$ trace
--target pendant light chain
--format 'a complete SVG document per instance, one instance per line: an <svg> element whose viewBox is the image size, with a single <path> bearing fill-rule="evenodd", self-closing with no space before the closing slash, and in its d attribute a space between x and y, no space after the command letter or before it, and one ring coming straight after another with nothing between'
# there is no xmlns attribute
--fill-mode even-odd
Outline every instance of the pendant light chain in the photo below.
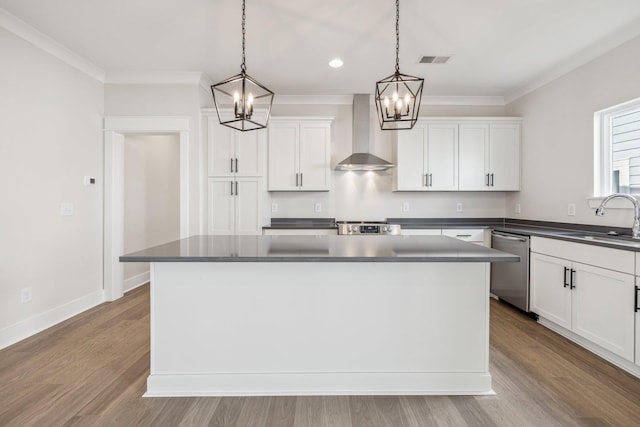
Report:
<svg viewBox="0 0 640 427"><path fill-rule="evenodd" d="M396 0L396 62L395 66L396 74L399 74L399 0Z"/></svg>
<svg viewBox="0 0 640 427"><path fill-rule="evenodd" d="M241 69L243 73L246 72L245 55L245 37L246 33L245 26L246 19L245 6L245 0L243 0L242 3L242 60Z"/></svg>

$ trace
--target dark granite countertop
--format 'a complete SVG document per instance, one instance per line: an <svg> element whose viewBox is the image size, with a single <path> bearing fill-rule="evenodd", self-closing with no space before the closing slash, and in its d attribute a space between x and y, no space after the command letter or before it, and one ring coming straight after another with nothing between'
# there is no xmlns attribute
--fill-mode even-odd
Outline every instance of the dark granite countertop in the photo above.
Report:
<svg viewBox="0 0 640 427"><path fill-rule="evenodd" d="M504 225L504 218L387 218L387 222L394 224L400 224L402 229L427 229L450 228L491 228Z"/></svg>
<svg viewBox="0 0 640 427"><path fill-rule="evenodd" d="M272 218L269 226L261 227L265 229L336 229L337 227L335 218Z"/></svg>
<svg viewBox="0 0 640 427"><path fill-rule="evenodd" d="M121 256L120 262L517 262L520 257L445 236L331 236L194 236Z"/></svg>

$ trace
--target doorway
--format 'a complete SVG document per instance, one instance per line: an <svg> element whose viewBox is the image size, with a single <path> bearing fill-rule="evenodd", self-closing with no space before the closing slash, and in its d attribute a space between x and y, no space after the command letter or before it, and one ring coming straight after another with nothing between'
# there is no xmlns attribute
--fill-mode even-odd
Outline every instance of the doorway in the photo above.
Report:
<svg viewBox="0 0 640 427"><path fill-rule="evenodd" d="M104 254L103 288L105 300L112 301L122 297L125 289L123 264L119 262L119 257L125 253L125 141L127 137L146 135L172 135L178 139L179 149L179 237L184 238L189 236L189 200L188 196L189 184L189 119L182 117L106 117L104 128L104 147L105 151L104 178Z"/></svg>

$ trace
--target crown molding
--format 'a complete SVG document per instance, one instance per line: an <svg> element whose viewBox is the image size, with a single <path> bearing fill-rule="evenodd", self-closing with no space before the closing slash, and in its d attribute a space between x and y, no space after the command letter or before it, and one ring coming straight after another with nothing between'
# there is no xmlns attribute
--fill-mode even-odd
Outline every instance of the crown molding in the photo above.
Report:
<svg viewBox="0 0 640 427"><path fill-rule="evenodd" d="M72 67L101 82L104 82L105 71L90 61L41 32L30 25L11 14L4 9L0 8L0 28L3 28L60 60Z"/></svg>
<svg viewBox="0 0 640 427"><path fill-rule="evenodd" d="M640 19L636 19L626 26L584 49L576 54L563 61L556 66L546 72L541 74L526 84L506 94L505 97L506 105L569 73L640 35Z"/></svg>

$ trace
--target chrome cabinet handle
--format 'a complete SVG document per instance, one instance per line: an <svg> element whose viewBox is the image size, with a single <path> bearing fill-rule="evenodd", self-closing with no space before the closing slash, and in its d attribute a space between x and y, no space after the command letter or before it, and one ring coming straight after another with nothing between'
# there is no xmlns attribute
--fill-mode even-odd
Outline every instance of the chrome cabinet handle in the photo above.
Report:
<svg viewBox="0 0 640 427"><path fill-rule="evenodd" d="M303 175L304 174L300 173L300 187L303 187Z"/></svg>
<svg viewBox="0 0 640 427"><path fill-rule="evenodd" d="M428 174L425 174L424 177L424 186L427 187L428 187L429 183L428 178Z"/></svg>
<svg viewBox="0 0 640 427"><path fill-rule="evenodd" d="M564 271L563 276L564 274L563 287L567 288L566 287L570 285L569 284L567 278L567 273L569 270L569 268L565 267L564 266Z"/></svg>
<svg viewBox="0 0 640 427"><path fill-rule="evenodd" d="M235 161L235 172L237 173L239 172L238 167L238 158L236 158Z"/></svg>
<svg viewBox="0 0 640 427"><path fill-rule="evenodd" d="M638 294L640 291L640 287L636 286L635 287L634 307L634 311L636 312L638 312L640 311L640 307L638 307Z"/></svg>
<svg viewBox="0 0 640 427"><path fill-rule="evenodd" d="M234 195L233 190L233 181L230 181L230 195L232 196Z"/></svg>
<svg viewBox="0 0 640 427"><path fill-rule="evenodd" d="M298 179L299 174L297 172L296 174L296 187L300 186L299 185L299 177Z"/></svg>
<svg viewBox="0 0 640 427"><path fill-rule="evenodd" d="M457 234L456 237L458 238L467 237L471 237L471 234Z"/></svg>
<svg viewBox="0 0 640 427"><path fill-rule="evenodd" d="M492 172L490 175L490 186L494 186L494 175Z"/></svg>
<svg viewBox="0 0 640 427"><path fill-rule="evenodd" d="M239 195L238 188L238 181L236 181L235 184L235 195L237 196Z"/></svg>
<svg viewBox="0 0 640 427"><path fill-rule="evenodd" d="M230 158L230 172L233 173L234 171L234 167L233 169L234 163L233 158Z"/></svg>
<svg viewBox="0 0 640 427"><path fill-rule="evenodd" d="M486 184L484 185L489 186L490 186L489 174L487 172L486 177Z"/></svg>

